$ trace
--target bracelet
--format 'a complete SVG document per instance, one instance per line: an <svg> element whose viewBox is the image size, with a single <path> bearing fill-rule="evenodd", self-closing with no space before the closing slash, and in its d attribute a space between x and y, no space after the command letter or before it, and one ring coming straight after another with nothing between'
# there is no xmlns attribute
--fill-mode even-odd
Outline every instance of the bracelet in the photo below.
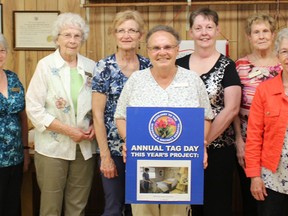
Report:
<svg viewBox="0 0 288 216"><path fill-rule="evenodd" d="M24 151L26 149L30 149L30 147L28 146L23 146Z"/></svg>

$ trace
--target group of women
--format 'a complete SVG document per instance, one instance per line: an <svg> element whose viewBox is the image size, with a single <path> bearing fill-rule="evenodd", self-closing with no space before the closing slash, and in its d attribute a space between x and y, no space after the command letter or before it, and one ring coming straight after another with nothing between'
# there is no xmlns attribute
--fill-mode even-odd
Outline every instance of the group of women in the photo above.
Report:
<svg viewBox="0 0 288 216"><path fill-rule="evenodd" d="M29 85L26 96L26 110L29 118L36 129L35 136L35 164L38 184L41 191L40 215L61 215L61 211L68 215L83 215L91 187L95 162L95 153L99 154L99 164L105 196L104 216L135 215L133 216L187 215L191 206L184 205L154 205L142 204L125 205L126 117L126 107L131 106L205 107L205 154L203 165L205 169L204 184L204 205L192 205L192 216L232 216L233 175L237 164L241 181L244 215L287 215L287 183L288 139L286 135L288 116L288 29L284 29L279 32L276 40L274 53L275 22L273 18L267 15L254 15L248 18L246 32L251 45L252 53L234 62L216 50L216 40L220 31L217 12L207 8L201 8L192 12L189 18L190 29L189 33L195 44L194 52L177 60L180 41L178 33L171 27L163 25L156 26L149 30L146 39L148 59L136 53L144 33L144 20L137 11L118 12L113 22L112 30L117 46L117 52L97 62L78 54L81 46L87 38L89 29L85 22L78 14L64 13L58 16L53 28L52 35L57 48L55 52L40 60ZM27 118L25 113L24 90L15 73L3 69L8 47L4 38L0 37L0 118L1 122L0 147L0 215L20 215L20 195L22 167L27 168L29 157L27 153ZM4 191L16 191L10 195ZM96 149L95 137L98 144Z"/></svg>

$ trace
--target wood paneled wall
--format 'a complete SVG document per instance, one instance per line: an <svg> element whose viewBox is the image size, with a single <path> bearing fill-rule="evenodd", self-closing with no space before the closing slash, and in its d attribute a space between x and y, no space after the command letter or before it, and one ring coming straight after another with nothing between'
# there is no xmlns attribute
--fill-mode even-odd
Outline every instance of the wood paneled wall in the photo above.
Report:
<svg viewBox="0 0 288 216"><path fill-rule="evenodd" d="M8 41L11 47L9 56L5 67L17 73L26 89L34 72L38 60L52 52L50 51L17 51L13 50L13 20L12 18L14 10L32 11L55 10L62 12L73 12L78 13L90 23L90 34L88 40L81 49L81 53L96 61L114 52L116 48L113 38L108 32L112 19L116 12L127 9L136 9L140 11L143 16L146 23L146 31L150 28L157 24L168 24L177 29L183 39L189 39L187 32L186 25L187 15L186 10L191 11L201 6L192 6L187 9L185 6L176 6L132 7L134 2L141 2L150 0L117 0L117 2L131 2L131 7L118 7L86 8L80 7L81 0L0 0L3 6L3 26L4 34ZM239 5L229 5L228 3L224 5L210 5L208 0L207 5L214 9L219 13L220 21L221 35L219 39L229 39L229 49L230 57L234 60L250 52L249 45L245 35L244 27L246 18L251 14L258 12L265 12L277 17L277 27L282 28L287 26L287 14L288 4L284 3L277 5L277 3L271 4L263 4L258 0L259 4ZM29 196L24 191L25 201L25 210L24 215L32 215L31 193ZM144 37L139 52L139 53L146 56ZM92 2L115 2L115 0L95 0ZM30 185L31 180L25 185ZM175 2L181 0L173 0Z"/></svg>
<svg viewBox="0 0 288 216"><path fill-rule="evenodd" d="M35 11L48 10L58 10L61 12L73 12L78 13L90 23L90 34L88 40L81 49L81 53L96 61L114 52L116 48L114 41L113 36L108 33L114 15L119 11L127 9L135 9L141 12L146 22L146 31L153 26L157 24L168 24L173 26L180 34L182 39L188 39L186 19L188 12L204 6L191 6L187 9L186 6L180 6L126 7L96 7L86 8L80 7L81 0L0 0L3 5L3 24L4 34L11 46L11 50L8 61L5 67L12 70L18 74L23 84L27 88L36 66L38 60L52 52L50 51L17 51L13 50L13 10L20 10L26 11L31 10ZM229 39L229 49L230 57L234 60L250 52L249 45L244 30L246 18L251 14L258 12L264 12L277 17L277 27L282 28L287 26L287 15L288 3L282 3L277 5L276 1L272 4L258 4L236 5L228 3L224 5L209 5L209 1L207 1L207 6L211 7L219 13L221 34L218 39ZM132 6L134 2L142 2L146 0L105 0L104 3L115 2L130 2ZM143 37L139 54L146 55L145 43ZM104 1L96 0L92 2L102 2ZM181 0L173 0L175 2Z"/></svg>

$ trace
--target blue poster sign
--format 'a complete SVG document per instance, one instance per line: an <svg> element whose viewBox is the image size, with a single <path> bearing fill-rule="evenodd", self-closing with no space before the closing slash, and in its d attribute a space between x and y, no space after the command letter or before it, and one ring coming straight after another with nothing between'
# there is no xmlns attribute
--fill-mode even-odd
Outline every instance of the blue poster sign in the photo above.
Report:
<svg viewBox="0 0 288 216"><path fill-rule="evenodd" d="M127 137L126 141L127 149L126 176L126 203L145 203L150 204L155 203L159 204L163 203L194 204L203 204L203 178L204 171L203 167L204 137L204 108L198 108L143 107L127 107Z"/></svg>

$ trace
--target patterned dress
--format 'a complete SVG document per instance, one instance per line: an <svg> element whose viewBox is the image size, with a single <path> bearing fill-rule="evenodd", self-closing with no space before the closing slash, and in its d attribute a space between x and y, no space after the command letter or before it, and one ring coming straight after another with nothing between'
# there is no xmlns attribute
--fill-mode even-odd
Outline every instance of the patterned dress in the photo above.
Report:
<svg viewBox="0 0 288 216"><path fill-rule="evenodd" d="M8 85L8 99L0 93L0 167L6 167L13 166L19 164L23 161L23 149L21 129L21 125L19 117L19 113L25 109L25 102L24 89L20 81L15 73L8 70L4 70L5 74L6 73Z"/></svg>
<svg viewBox="0 0 288 216"><path fill-rule="evenodd" d="M241 123L241 131L244 142L246 139L246 132L247 128L249 111L251 106L252 101L255 94L256 89L260 83L271 78L275 77L282 69L282 68L280 63L274 66L268 66L262 67L256 66L251 62L249 61L248 56L241 58L236 61L236 68L240 78L242 86L242 98L239 115Z"/></svg>
<svg viewBox="0 0 288 216"><path fill-rule="evenodd" d="M104 114L105 127L106 127L108 145L112 156L122 156L122 145L123 141L120 137L114 121L114 115L119 97L124 85L128 79L121 71L117 63L115 54L113 54L96 63L96 66L92 83L92 92L97 92L105 94L107 98ZM140 65L140 70L147 68L151 66L150 62L147 58L137 55ZM100 153L99 148L96 152Z"/></svg>

